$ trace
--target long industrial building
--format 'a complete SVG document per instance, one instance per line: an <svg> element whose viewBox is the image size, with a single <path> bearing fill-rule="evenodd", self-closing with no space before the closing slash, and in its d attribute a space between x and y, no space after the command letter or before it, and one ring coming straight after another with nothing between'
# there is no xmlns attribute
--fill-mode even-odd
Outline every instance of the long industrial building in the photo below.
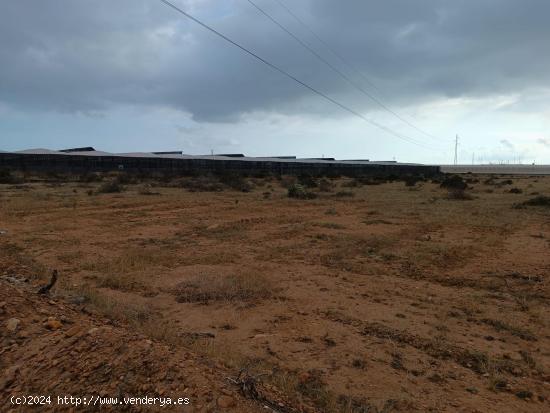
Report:
<svg viewBox="0 0 550 413"><path fill-rule="evenodd" d="M204 155L186 155L178 151L159 152L113 153L98 151L90 147L67 149L57 151L45 149L33 149L14 152L0 152L0 168L34 171L51 171L76 173L89 172L103 172L116 170L131 172L169 171L176 173L203 173L214 172L218 173L231 172L246 174L256 174L261 173L299 175L297 174L354 176L363 175L417 175L432 176L440 173L440 168L436 166L388 161L350 160L337 160L330 158L300 159L292 156L250 157L240 154Z"/></svg>

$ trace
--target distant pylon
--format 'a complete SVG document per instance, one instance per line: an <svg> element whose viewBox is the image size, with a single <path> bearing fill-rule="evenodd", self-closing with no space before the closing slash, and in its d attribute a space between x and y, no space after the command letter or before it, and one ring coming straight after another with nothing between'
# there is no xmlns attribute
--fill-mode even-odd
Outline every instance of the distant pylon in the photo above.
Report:
<svg viewBox="0 0 550 413"><path fill-rule="evenodd" d="M457 151L458 145L458 140L459 138L457 134L455 140L455 144L454 161L454 165L457 165L458 161Z"/></svg>

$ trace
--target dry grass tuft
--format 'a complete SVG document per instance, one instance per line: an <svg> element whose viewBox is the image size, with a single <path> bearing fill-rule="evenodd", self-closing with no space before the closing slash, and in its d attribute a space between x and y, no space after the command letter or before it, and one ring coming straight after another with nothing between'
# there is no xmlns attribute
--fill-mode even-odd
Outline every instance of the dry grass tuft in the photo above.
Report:
<svg viewBox="0 0 550 413"><path fill-rule="evenodd" d="M156 266L169 266L173 265L177 258L174 254L167 250L159 248L143 249L133 248L125 251L117 257L110 259L102 259L95 261L91 261L83 264L82 269L95 272L99 272L105 274L120 274L132 272L140 272Z"/></svg>
<svg viewBox="0 0 550 413"><path fill-rule="evenodd" d="M127 292L134 291L142 290L144 288L144 284L139 281L135 279L135 277L128 274L123 274L119 275L106 275L99 278L98 283L98 287Z"/></svg>
<svg viewBox="0 0 550 413"><path fill-rule="evenodd" d="M529 206L535 206L550 207L550 196L539 195L529 200L525 201L522 205Z"/></svg>
<svg viewBox="0 0 550 413"><path fill-rule="evenodd" d="M181 303L207 303L210 301L249 301L259 299L266 299L272 297L274 292L274 287L268 279L260 275L254 274L239 274L235 275L221 276L209 275L197 275L177 284L175 293L177 301Z"/></svg>
<svg viewBox="0 0 550 413"><path fill-rule="evenodd" d="M453 200L470 200L474 199L472 195L468 193L463 189L455 188L451 189L450 189L448 193L447 198Z"/></svg>
<svg viewBox="0 0 550 413"><path fill-rule="evenodd" d="M90 305L99 312L110 319L123 322L135 324L139 324L143 323L150 318L150 310L147 306L128 302L103 293L88 285L85 285L73 291L81 300Z"/></svg>
<svg viewBox="0 0 550 413"><path fill-rule="evenodd" d="M121 183L116 179L111 181L106 182L99 187L97 191L99 193L119 193L125 190Z"/></svg>
<svg viewBox="0 0 550 413"><path fill-rule="evenodd" d="M354 197L355 195L355 193L351 191L338 191L338 192L334 194L334 197L340 198L347 197Z"/></svg>
<svg viewBox="0 0 550 413"><path fill-rule="evenodd" d="M288 189L288 197L290 198L301 199L312 199L316 198L316 194L307 190L306 189L303 185L299 184L292 184Z"/></svg>

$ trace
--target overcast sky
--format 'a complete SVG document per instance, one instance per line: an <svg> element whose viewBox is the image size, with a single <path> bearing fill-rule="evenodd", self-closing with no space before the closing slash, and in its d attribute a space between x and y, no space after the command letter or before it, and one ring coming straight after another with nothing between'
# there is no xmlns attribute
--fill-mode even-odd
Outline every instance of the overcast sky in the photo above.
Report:
<svg viewBox="0 0 550 413"><path fill-rule="evenodd" d="M156 0L5 0L0 2L0 151L41 147L53 149L89 145L105 151L123 152L178 149L191 154L241 152L251 155L327 156L436 163L452 162L455 134L460 135L459 156L462 163L497 161L550 163L550 2L546 0L480 0L463 2L446 0L253 0L353 83L346 81L245 0L173 0L174 4L363 117L354 116L263 64ZM325 42L323 44L281 6L282 2ZM374 96L399 118L377 104L357 88Z"/></svg>

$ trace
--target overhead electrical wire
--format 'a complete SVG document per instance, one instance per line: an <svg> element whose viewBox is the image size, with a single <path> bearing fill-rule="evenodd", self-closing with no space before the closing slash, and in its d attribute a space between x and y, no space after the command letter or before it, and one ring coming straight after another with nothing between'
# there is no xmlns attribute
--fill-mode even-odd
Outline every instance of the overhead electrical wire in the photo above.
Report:
<svg viewBox="0 0 550 413"><path fill-rule="evenodd" d="M381 107L406 124L424 135L440 141L440 139L418 127L393 110L378 98L364 89L346 75L329 63L310 47L303 42L295 35L285 28L271 16L250 0L246 0L250 3L291 36L303 46L331 67L335 71ZM374 84L359 70L332 47L306 23L298 16L281 0L275 0L279 5L324 46L328 50L363 80L380 93L383 92Z"/></svg>
<svg viewBox="0 0 550 413"><path fill-rule="evenodd" d="M180 8L168 0L158 0L161 2L219 37L276 71L304 87L314 93L344 110L370 124L384 131L393 136L413 144L429 149L435 149L404 135L397 132L366 117L355 110L336 100L305 82L302 81L287 71L263 58L254 52L223 34Z"/></svg>

